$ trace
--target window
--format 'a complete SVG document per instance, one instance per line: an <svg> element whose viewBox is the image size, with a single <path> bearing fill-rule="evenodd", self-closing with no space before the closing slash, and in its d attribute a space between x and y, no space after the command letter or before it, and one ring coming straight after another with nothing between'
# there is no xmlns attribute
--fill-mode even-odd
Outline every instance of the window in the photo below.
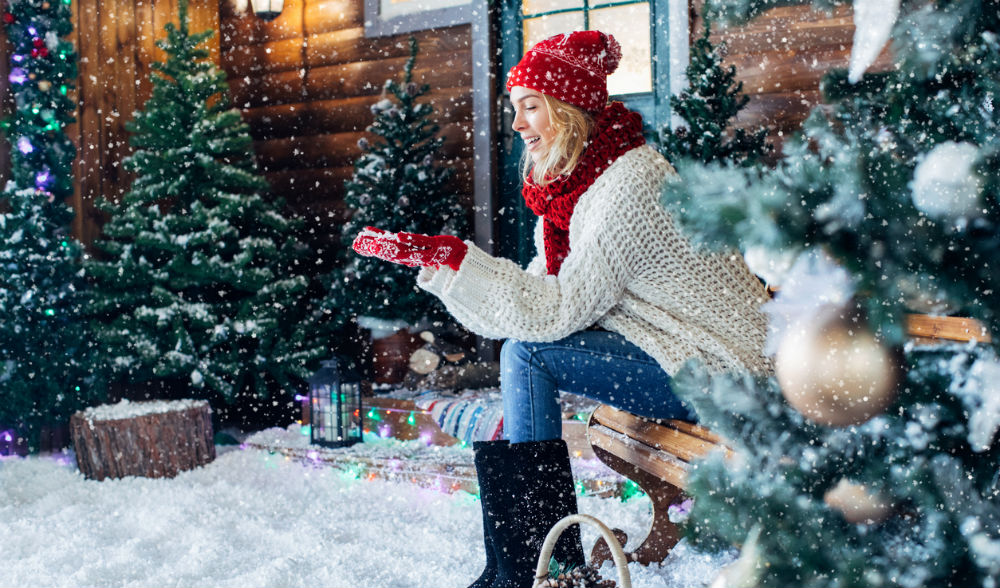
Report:
<svg viewBox="0 0 1000 588"><path fill-rule="evenodd" d="M597 29L614 36L622 46L623 59L618 69L608 80L609 92L613 95L627 95L652 92L651 35L637 35L634 31L650 31L650 4L648 0L630 0L619 2L608 0L525 0L522 4L522 55L539 41L556 34L579 30Z"/></svg>

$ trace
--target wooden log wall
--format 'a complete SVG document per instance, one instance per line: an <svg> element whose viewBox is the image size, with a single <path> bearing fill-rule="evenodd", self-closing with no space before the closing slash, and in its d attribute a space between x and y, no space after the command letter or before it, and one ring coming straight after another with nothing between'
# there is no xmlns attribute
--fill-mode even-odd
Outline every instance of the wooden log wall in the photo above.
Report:
<svg viewBox="0 0 1000 588"><path fill-rule="evenodd" d="M821 102L819 87L821 79L830 69L847 69L853 40L854 27L851 6L842 5L829 12L813 9L809 4L773 8L744 25L724 28L714 25L711 37L712 44L727 43L725 63L737 67L737 79L744 83L743 91L752 99L741 113L737 126L748 128L766 126L771 129L770 139L778 148L785 137L799 129L812 107ZM691 28L692 42L701 36L703 29L702 13L703 0L695 0L692 4L694 16ZM870 70L890 68L891 56L886 49Z"/></svg>
<svg viewBox="0 0 1000 588"><path fill-rule="evenodd" d="M343 182L353 174L353 163L362 153L357 144L374 118L369 107L380 99L385 80L401 80L402 69L409 56L408 35L373 38L364 37L363 0L286 0L281 16L269 23L247 14L236 14L228 3L221 3L222 65L229 75L234 99L250 125L257 153L275 194L285 198L291 207L333 237L345 217ZM434 117L446 139L440 163L458 169L453 185L455 195L471 209L472 189L471 30L469 24L414 33L420 47L413 74L414 82L430 84L431 90L425 97L435 109Z"/></svg>
<svg viewBox="0 0 1000 588"><path fill-rule="evenodd" d="M318 232L333 234L344 218L343 182L351 176L354 160L362 153L356 143L373 119L370 106L379 99L385 80L399 77L408 56L407 35L365 39L363 23L363 0L288 0L280 17L268 23L247 12L237 14L228 0L190 0L191 31L210 29L220 32L210 41L213 56L229 75L233 99L249 123L259 161L277 196L285 197L293 211L303 214ZM116 199L128 189L133 178L121 168L121 160L131 152L124 125L151 94L150 64L165 57L153 42L163 37L163 24L176 20L176 0L153 4L150 0L83 0L76 5L73 39L80 55L77 123L68 129L80 151L76 166L79 187L71 202L78 212L73 233L87 245L97 238L104 220L93 205L98 196ZM469 25L416 33L420 48L413 79L433 87L428 96L446 140L441 163L459 169L453 184L457 197L471 205L472 130L470 29Z"/></svg>
<svg viewBox="0 0 1000 588"><path fill-rule="evenodd" d="M133 177L122 169L121 160L130 153L125 125L151 94L150 67L153 62L165 60L165 55L154 43L165 36L164 27L167 22L177 22L177 0L158 1L154 4L152 0L79 0L74 2L73 31L71 37L79 56L79 74L76 95L78 104L77 123L66 128L78 151L75 167L77 189L70 202L77 212L72 233L87 245L99 235L103 219L94 206L99 196L116 200L129 188ZM218 30L218 11L215 0L189 0L190 31ZM217 34L208 44L216 60L219 52L219 40Z"/></svg>

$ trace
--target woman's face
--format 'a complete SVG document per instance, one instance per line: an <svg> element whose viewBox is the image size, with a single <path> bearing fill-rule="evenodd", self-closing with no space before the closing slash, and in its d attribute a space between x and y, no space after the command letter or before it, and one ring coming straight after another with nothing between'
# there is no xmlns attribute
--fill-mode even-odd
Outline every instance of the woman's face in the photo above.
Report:
<svg viewBox="0 0 1000 588"><path fill-rule="evenodd" d="M555 132L550 122L549 114L545 100L540 92L519 86L511 87L510 98L515 114L512 126L513 130L519 134L524 142L526 151L535 163L549 150L555 137Z"/></svg>

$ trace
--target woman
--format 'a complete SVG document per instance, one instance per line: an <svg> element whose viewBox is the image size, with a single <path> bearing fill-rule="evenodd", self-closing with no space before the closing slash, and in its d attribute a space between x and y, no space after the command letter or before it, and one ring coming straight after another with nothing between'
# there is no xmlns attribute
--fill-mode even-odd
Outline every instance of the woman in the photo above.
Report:
<svg viewBox="0 0 1000 588"><path fill-rule="evenodd" d="M622 53L614 38L594 30L550 37L536 44L510 72L506 84L515 114L513 128L525 143L523 198L539 218L534 235L538 254L525 270L509 260L495 258L457 237L389 233L370 227L359 235L353 246L359 253L422 268L417 285L438 296L455 318L480 336L507 339L500 352L505 441L475 444L483 510L487 568L473 586L531 586L539 545L553 523L577 509L557 397L560 390L581 394L647 417L693 419L693 415L671 392L671 376L687 358L698 357L712 369L770 370L770 364L763 354L766 320L758 308L766 299L765 289L737 255L711 255L695 250L679 232L659 201L662 183L674 172L668 162L643 140L641 116L608 99L606 79L616 68ZM564 534L555 556L562 563L583 564L579 535Z"/></svg>

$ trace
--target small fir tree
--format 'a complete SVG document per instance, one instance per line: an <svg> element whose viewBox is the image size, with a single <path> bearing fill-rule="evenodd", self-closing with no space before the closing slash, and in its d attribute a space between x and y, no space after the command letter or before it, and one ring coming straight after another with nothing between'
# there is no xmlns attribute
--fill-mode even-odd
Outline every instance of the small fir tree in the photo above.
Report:
<svg viewBox="0 0 1000 588"><path fill-rule="evenodd" d="M883 28L886 14L854 18L862 39L874 39L862 54L877 55L891 33L894 68L850 82L846 72L833 72L823 83L829 103L811 113L801 135L785 143L784 154L774 169L752 170L721 164L693 165L679 171L682 181L665 187L664 199L684 226L707 246L758 248L796 260L774 301L768 304L778 377L737 374L709 377L700 366L689 367L675 377L675 391L694 406L702 422L727 438L735 451L733 460L715 456L698 465L688 480L695 502L689 528L700 541L743 544L748 577L728 581L763 586L996 586L1000 578L1000 505L997 383L1000 373L995 326L1000 300L1000 148L1000 117L994 103L1000 92L1000 3L994 0L964 2L901 0L895 26ZM904 315L912 311L968 315L980 319L992 333L993 345L927 346L904 342ZM714 11L750 15L779 2L772 0L716 0ZM839 411L820 418L812 407L840 403ZM867 379L856 377L874 365Z"/></svg>
<svg viewBox="0 0 1000 588"><path fill-rule="evenodd" d="M88 265L95 282L93 309L99 320L98 335L104 355L103 365L116 377L130 383L155 381L179 383L227 398L250 392L262 397L278 386L288 391L309 374L307 366L326 352L323 338L300 327L311 306L310 281L303 273L307 250L294 235L300 223L283 215L281 199L264 198L269 186L258 171L253 155L251 138L238 110L231 106L225 75L209 59L208 51L200 46L213 32L188 33L187 0L179 2L179 25L166 24L166 38L157 42L168 58L154 65L152 96L127 126L134 152L123 164L138 177L119 203L101 202L111 218L98 245L103 255Z"/></svg>
<svg viewBox="0 0 1000 588"><path fill-rule="evenodd" d="M749 97L742 94L743 82L735 82L736 70L733 66L727 68L722 65L725 45L717 47L710 42L711 24L706 18L703 35L692 46L686 74L690 87L679 95L669 97L672 111L684 120L685 125L672 130L667 124L660 130L660 151L671 162L680 162L688 159L706 163L714 161L726 161L745 166L752 166L772 150L771 144L766 143L767 129L763 128L750 132L743 128L729 129L734 120L749 101Z"/></svg>
<svg viewBox="0 0 1000 588"><path fill-rule="evenodd" d="M69 415L93 401L95 393L90 355L91 350L83 299L85 284L81 267L82 247L69 235L73 212L63 201L73 193L73 162L76 150L63 129L72 122L75 105L69 96L77 73L77 57L72 44L63 38L72 31L70 5L65 2L38 3L25 0L9 1L3 17L11 47L9 80L17 110L1 125L12 146L11 163L12 178L4 190L5 212L0 215L0 331L0 430L8 434L11 428L32 449L38 449L40 428L68 423Z"/></svg>
<svg viewBox="0 0 1000 588"><path fill-rule="evenodd" d="M356 162L354 176L346 184L346 202L353 215L343 228L343 243L347 254L341 284L335 285L338 303L348 315L365 315L383 319L399 319L412 323L428 318L444 316L435 298L415 287L412 268L352 254L350 246L358 232L368 225L392 231L431 234L449 234L465 237L467 222L466 212L453 190L446 189L454 170L435 165L435 159L445 139L437 136L439 128L432 120L433 106L420 100L429 90L429 85L419 85L411 79L418 51L417 41L410 37L410 58L405 65L401 84L391 79L385 82L385 96L371 107L376 119L367 129L376 139L363 138L358 142L363 154Z"/></svg>

